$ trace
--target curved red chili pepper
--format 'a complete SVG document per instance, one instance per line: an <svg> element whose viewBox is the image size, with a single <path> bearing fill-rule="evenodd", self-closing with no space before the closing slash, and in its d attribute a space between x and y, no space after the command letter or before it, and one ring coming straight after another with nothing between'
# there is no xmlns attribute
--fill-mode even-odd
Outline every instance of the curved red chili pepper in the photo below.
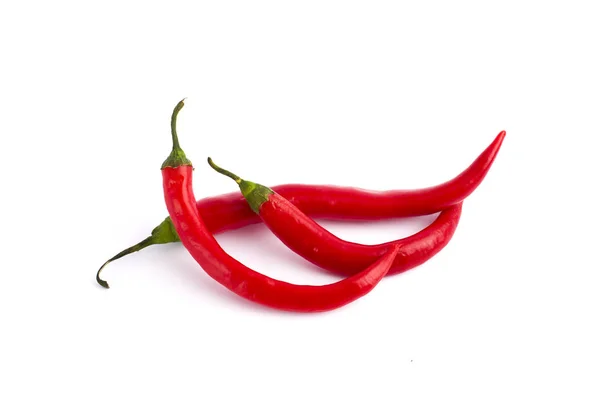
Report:
<svg viewBox="0 0 600 400"><path fill-rule="evenodd" d="M173 150L162 166L163 184L165 202L174 226L183 244L192 256L211 277L233 292L249 300L278 309L290 311L312 312L332 310L351 302L370 292L388 271L398 251L398 247L394 246L382 257L375 261L372 265L355 275L333 284L320 286L296 285L270 278L247 267L229 255L222 249L208 229L198 212L192 186L192 165L179 146L175 126L177 114L183 106L183 101L178 104L173 113L171 125L173 140Z"/></svg>
<svg viewBox="0 0 600 400"><path fill-rule="evenodd" d="M208 162L216 171L233 179L239 186L251 209L257 213L268 228L285 244L292 250L307 260L324 269L346 275L354 274L362 270L387 252L391 246L398 245L400 250L388 274L400 273L423 263L435 255L449 242L455 231L461 215L462 203L458 203L443 211L431 225L420 232L410 237L386 243L374 245L367 245L345 241L336 236L324 228L283 197L265 186L244 180L232 173L217 166L209 157Z"/></svg>
<svg viewBox="0 0 600 400"><path fill-rule="evenodd" d="M372 191L364 189L327 185L285 184L271 187L274 190L312 218L319 218L371 220L426 215L436 213L462 201L472 193L483 181L494 161L506 135L506 131L501 131L487 148L461 173L454 178L444 183L426 188L406 190ZM207 224L213 232L235 228L259 221L238 192L199 200L197 205Z"/></svg>
<svg viewBox="0 0 600 400"><path fill-rule="evenodd" d="M487 148L464 171L454 178L444 183L427 188L408 190L371 191L353 188L330 186L296 185L284 185L272 188L278 193L290 201L305 213L316 218L324 218L341 214L347 219L374 219L426 215L438 212L454 204L461 202L473 192L481 183L487 174L496 157L506 135L506 131L501 131ZM314 198L322 200L315 202ZM287 191L294 191L293 195Z"/></svg>
<svg viewBox="0 0 600 400"><path fill-rule="evenodd" d="M305 214L280 195L275 193L261 206L259 215L267 227L289 248L307 260L324 269L345 275L351 275L360 271L387 252L391 245L399 245L399 251L387 275L402 273L424 263L442 250L450 241L456 229L460 219L462 207L461 202L441 212L435 221L423 230L409 237L385 243L373 245L367 245L346 241L334 235Z"/></svg>

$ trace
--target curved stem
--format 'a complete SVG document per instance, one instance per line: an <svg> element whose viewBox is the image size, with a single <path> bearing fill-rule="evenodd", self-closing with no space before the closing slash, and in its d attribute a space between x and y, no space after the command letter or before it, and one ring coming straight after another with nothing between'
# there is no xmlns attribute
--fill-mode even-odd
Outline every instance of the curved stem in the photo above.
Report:
<svg viewBox="0 0 600 400"><path fill-rule="evenodd" d="M185 104L184 105L185 98L184 98L177 104L173 111L171 119L171 130L173 145L173 150L179 150L181 149L178 138L176 128L177 117L180 111L184 106Z"/></svg>
<svg viewBox="0 0 600 400"><path fill-rule="evenodd" d="M192 166L191 162L186 156L184 152L180 146L176 129L177 116L184 105L184 98L176 106L173 111L171 119L171 132L173 145L172 150L168 158L162 163L161 169L168 168L175 168L183 166Z"/></svg>
<svg viewBox="0 0 600 400"><path fill-rule="evenodd" d="M253 182L242 179L235 174L216 165L209 156L207 160L212 168L219 173L233 179L238 185L242 194L248 202L248 204L253 211L258 214L261 206L263 205L274 192L270 188Z"/></svg>
<svg viewBox="0 0 600 400"><path fill-rule="evenodd" d="M208 161L209 165L216 171L224 175L229 177L235 181L236 183L240 184L242 183L242 179L238 176L229 171L222 168L218 166L212 161L211 157L208 157L207 161Z"/></svg>
<svg viewBox="0 0 600 400"><path fill-rule="evenodd" d="M108 260L101 266L97 272L96 277L97 282L102 286L108 289L109 287L108 283L100 278L100 274L103 269L111 262L134 252L136 252L156 243L154 236L150 236L137 244L126 249L117 254Z"/></svg>

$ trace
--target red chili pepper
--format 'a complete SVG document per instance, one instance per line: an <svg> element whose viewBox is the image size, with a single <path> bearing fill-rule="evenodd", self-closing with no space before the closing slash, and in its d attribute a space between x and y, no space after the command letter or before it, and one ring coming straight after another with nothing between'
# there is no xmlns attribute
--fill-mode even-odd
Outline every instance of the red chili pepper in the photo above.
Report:
<svg viewBox="0 0 600 400"><path fill-rule="evenodd" d="M375 261L372 265L351 277L329 285L319 286L296 285L273 279L250 269L226 253L217 242L206 226L197 209L192 186L192 166L179 145L176 130L176 118L183 105L183 101L174 109L171 125L173 141L173 150L162 166L163 184L165 202L174 226L183 244L192 256L211 277L233 292L251 301L282 310L308 312L327 311L340 307L357 299L370 292L388 271L398 251L398 246L391 247L384 256Z"/></svg>
<svg viewBox="0 0 600 400"><path fill-rule="evenodd" d="M307 215L316 218L370 220L432 214L441 211L449 206L460 202L476 189L485 177L495 158L505 136L503 130L468 168L451 180L439 185L423 189L407 190L373 191L355 188L326 185L289 184L274 186L273 190L287 199ZM239 228L261 221L259 217L249 208L246 199L238 192L202 199L197 202L197 207L211 233L217 233ZM107 283L99 278L100 271L110 262L154 244L177 242L179 238L169 218L167 218L153 230L151 235L139 243L119 253L110 259L99 269L96 277L99 284L108 288Z"/></svg>
<svg viewBox="0 0 600 400"><path fill-rule="evenodd" d="M272 188L278 193L288 199L305 213L316 218L326 218L330 216L343 214L346 219L383 219L387 218L426 215L438 212L462 201L472 193L484 179L493 163L505 137L506 131L501 131L487 148L473 161L471 165L456 177L444 183L427 188L407 190L373 191L344 187L328 186L288 185ZM291 195L287 190L301 193ZM322 201L314 201L318 197Z"/></svg>
<svg viewBox="0 0 600 400"><path fill-rule="evenodd" d="M429 227L411 237L377 245L366 245L345 241L331 233L305 214L282 196L265 186L244 180L232 173L218 166L208 157L208 162L216 171L233 179L239 186L251 209L257 213L268 228L285 244L293 251L314 264L329 271L349 275L359 272L379 258L389 250L390 246L399 245L400 250L388 274L400 273L421 264L435 255L450 241L460 219L462 203L457 204L443 211Z"/></svg>
<svg viewBox="0 0 600 400"><path fill-rule="evenodd" d="M314 218L321 218L371 220L426 215L436 213L462 201L472 193L483 181L494 161L506 135L506 131L501 131L487 148L461 173L454 178L444 183L426 188L407 190L373 191L349 187L325 185L286 184L272 187L272 189L288 200L306 214ZM215 233L222 225L225 230L230 223L234 226L245 218L257 221L241 195L228 194L221 196L205 199L198 201L198 207L207 224ZM211 216L219 216L213 220Z"/></svg>

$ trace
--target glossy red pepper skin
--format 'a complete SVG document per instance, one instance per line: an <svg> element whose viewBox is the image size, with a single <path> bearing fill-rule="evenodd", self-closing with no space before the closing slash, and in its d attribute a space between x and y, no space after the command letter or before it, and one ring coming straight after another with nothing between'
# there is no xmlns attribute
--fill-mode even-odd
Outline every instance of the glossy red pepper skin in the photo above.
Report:
<svg viewBox="0 0 600 400"><path fill-rule="evenodd" d="M397 274L420 265L430 259L445 247L453 236L461 216L462 203L458 203L441 212L435 221L421 231L409 237L386 243L374 245L367 245L345 241L331 233L301 211L290 202L278 194L273 192L260 207L259 215L268 228L285 244L292 250L307 260L324 269L345 275L352 275L362 270L386 253L391 246L397 245L400 249L387 275Z"/></svg>
<svg viewBox="0 0 600 400"><path fill-rule="evenodd" d="M398 247L392 247L387 254L354 276L329 285L320 286L296 285L270 278L247 267L229 255L222 249L208 229L198 212L192 188L192 165L182 165L174 167L163 167L162 172L165 203L174 226L183 244L192 256L211 277L231 291L244 298L267 306L286 311L309 312L329 311L349 303L363 296L372 290L388 271L398 251Z"/></svg>

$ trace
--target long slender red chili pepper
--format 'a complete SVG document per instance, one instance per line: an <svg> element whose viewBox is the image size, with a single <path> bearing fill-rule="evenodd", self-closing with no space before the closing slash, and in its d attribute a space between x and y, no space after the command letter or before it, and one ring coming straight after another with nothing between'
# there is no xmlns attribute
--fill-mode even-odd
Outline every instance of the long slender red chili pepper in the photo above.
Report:
<svg viewBox="0 0 600 400"><path fill-rule="evenodd" d="M176 130L176 118L183 105L183 101L174 109L171 125L173 141L173 150L162 166L163 184L165 202L174 226L183 244L192 256L211 277L233 292L249 300L278 309L290 311L309 312L327 311L340 307L357 299L370 292L388 271L398 251L398 246L391 247L388 252L371 265L354 276L329 285L319 286L296 285L270 278L247 267L229 255L222 249L208 229L197 209L192 186L192 166L179 145Z"/></svg>
<svg viewBox="0 0 600 400"><path fill-rule="evenodd" d="M233 179L239 186L251 209L257 213L269 229L285 244L293 251L321 268L346 275L354 274L362 270L387 252L392 245L399 245L400 250L388 274L400 273L421 264L435 255L449 242L455 231L461 215L462 203L458 203L443 211L429 227L411 237L377 245L366 245L346 241L334 235L305 214L282 196L265 186L242 179L238 176L218 166L208 157L208 162L216 171Z"/></svg>
<svg viewBox="0 0 600 400"><path fill-rule="evenodd" d="M495 158L506 134L502 130L488 147L460 174L451 180L433 187L411 190L372 191L356 188L325 185L287 184L274 186L273 190L287 199L307 215L313 218L370 220L432 214L460 202L476 189L485 177ZM260 221L259 217L249 208L246 199L238 192L202 199L197 202L197 207L210 231L217 233L239 228ZM99 277L101 270L110 262L154 244L177 242L179 238L169 217L153 229L151 236L112 257L99 269L96 277L99 284L108 288L107 283Z"/></svg>
<svg viewBox="0 0 600 400"><path fill-rule="evenodd" d="M487 148L462 172L454 178L444 183L426 188L407 190L374 191L356 188L327 185L289 184L273 186L272 189L288 200L306 214L314 218L371 220L426 215L439 212L454 204L460 203L479 186L487 174L495 159L507 132L501 131ZM239 227L258 220L242 196L238 192L199 200L197 205L207 224L213 232Z"/></svg>
<svg viewBox="0 0 600 400"><path fill-rule="evenodd" d="M506 135L506 131L501 131L492 142L464 171L454 178L444 183L427 188L407 190L371 191L347 187L323 186L282 185L273 189L307 214L318 219L343 214L346 219L379 219L425 215L436 213L462 201L472 193L481 183L487 174L494 161ZM295 192L293 196L288 190ZM322 201L314 201L318 197Z"/></svg>

